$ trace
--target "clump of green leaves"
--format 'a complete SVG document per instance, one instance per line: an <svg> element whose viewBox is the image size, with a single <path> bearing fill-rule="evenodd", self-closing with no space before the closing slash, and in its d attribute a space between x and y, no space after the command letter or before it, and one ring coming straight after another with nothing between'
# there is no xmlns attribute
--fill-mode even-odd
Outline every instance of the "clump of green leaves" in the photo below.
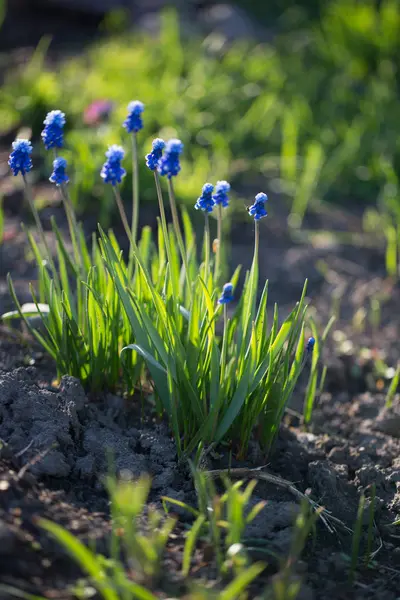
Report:
<svg viewBox="0 0 400 600"><path fill-rule="evenodd" d="M224 494L218 495L213 481L209 475L201 471L192 468L193 475L197 493L198 509L193 508L182 502L168 497L162 498L167 512L170 504L178 506L185 509L195 517L195 522L187 534L183 554L182 575L189 576L192 558L198 540L202 540L212 551L220 573L225 576L232 571L237 575L248 568L250 561L244 542L246 526L251 523L264 508L265 504L262 500L249 510L248 505L257 482L253 480L243 489L243 481L232 482L227 478L223 479L225 490Z"/></svg>

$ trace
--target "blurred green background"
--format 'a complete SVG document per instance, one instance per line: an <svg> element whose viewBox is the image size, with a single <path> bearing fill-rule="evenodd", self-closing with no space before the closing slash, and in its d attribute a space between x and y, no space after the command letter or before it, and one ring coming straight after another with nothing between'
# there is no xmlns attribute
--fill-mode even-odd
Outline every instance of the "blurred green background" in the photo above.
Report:
<svg viewBox="0 0 400 600"><path fill-rule="evenodd" d="M177 179L177 193L182 200L193 204L205 180L229 179L241 201L257 187L281 193L288 206L291 225L300 226L306 210L323 202L379 208L380 214L400 222L397 173L400 159L400 111L399 107L400 3L396 0L312 0L290 1L236 0L260 29L260 39L226 41L218 31L207 35L181 27L175 10L163 11L159 35L122 31L123 13L109 15L101 27L106 34L78 54L50 61L48 49L49 39L43 39L30 59L12 70L3 65L0 93L0 140L8 141L21 127L31 127L35 148L36 177L47 178L51 157L46 155L39 140L45 112L59 107L68 117L65 155L71 162L73 174L73 197L79 211L94 211L106 220L112 207L98 176L107 144L120 143L128 147L129 141L121 126L129 100L139 99L145 102L144 129L140 134L140 153L148 152L153 136L181 138L185 144L182 176ZM99 99L114 103L109 119L88 124L85 109ZM147 173L142 160L141 187L142 199L154 199L151 173ZM130 176L125 179L124 193L129 194Z"/></svg>

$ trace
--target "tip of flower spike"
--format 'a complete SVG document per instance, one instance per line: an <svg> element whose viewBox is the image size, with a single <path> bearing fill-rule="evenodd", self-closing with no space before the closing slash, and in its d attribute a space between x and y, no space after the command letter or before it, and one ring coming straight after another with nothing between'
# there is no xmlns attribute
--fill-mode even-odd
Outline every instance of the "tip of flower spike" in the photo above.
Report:
<svg viewBox="0 0 400 600"><path fill-rule="evenodd" d="M268 200L268 196L264 193L260 192L255 197L256 202L259 203L264 203Z"/></svg>
<svg viewBox="0 0 400 600"><path fill-rule="evenodd" d="M17 176L19 172L23 175L31 170L32 166L32 161L30 156L32 152L32 145L30 141L22 138L17 138L12 144L13 151L11 152L8 163L12 171L14 176Z"/></svg>
<svg viewBox="0 0 400 600"><path fill-rule="evenodd" d="M61 157L57 157L53 162L53 168L56 169L61 169L59 168L65 169L67 166L67 161L65 158Z"/></svg>
<svg viewBox="0 0 400 600"><path fill-rule="evenodd" d="M166 151L169 153L175 153L180 154L183 150L184 145L183 144L180 139L172 139L167 142L166 147Z"/></svg>
<svg viewBox="0 0 400 600"><path fill-rule="evenodd" d="M249 215L254 217L254 220L258 221L262 218L267 216L267 212L264 206L269 197L264 193L260 192L255 196L255 200L254 204L248 207L248 211Z"/></svg>
<svg viewBox="0 0 400 600"><path fill-rule="evenodd" d="M67 163L66 159L62 157L57 157L53 162L53 172L48 180L58 186L69 183L69 178L66 173Z"/></svg>
<svg viewBox="0 0 400 600"><path fill-rule="evenodd" d="M155 138L152 143L152 147L153 151L159 151L164 149L165 147L165 143L163 139L159 138Z"/></svg>
<svg viewBox="0 0 400 600"><path fill-rule="evenodd" d="M315 339L314 337L310 337L307 342L306 348L307 352L312 352L315 345Z"/></svg>
<svg viewBox="0 0 400 600"><path fill-rule="evenodd" d="M118 145L111 145L105 154L107 158L111 161L119 161L123 159L125 154L124 148Z"/></svg>
<svg viewBox="0 0 400 600"><path fill-rule="evenodd" d="M204 212L211 213L215 204L212 194L214 188L213 184L207 183L203 185L202 192L201 196L197 200L195 207L196 210L201 210Z"/></svg>
<svg viewBox="0 0 400 600"><path fill-rule="evenodd" d="M107 160L104 164L101 171L101 176L104 182L105 183L109 183L114 186L121 183L122 179L126 174L125 168L124 170L121 165L121 161L124 157L125 152L121 146L117 145L113 145L108 148L106 154Z"/></svg>
<svg viewBox="0 0 400 600"><path fill-rule="evenodd" d="M232 294L233 290L233 284L229 282L225 284L224 284L223 288L223 292L228 294Z"/></svg>
<svg viewBox="0 0 400 600"><path fill-rule="evenodd" d="M230 185L227 181L221 180L223 181L217 181L216 185L215 186L215 192L218 193L218 192L227 193L230 191Z"/></svg>
<svg viewBox="0 0 400 600"><path fill-rule="evenodd" d="M131 101L128 105L128 111L130 115L134 114L135 115L139 115L143 112L145 107L143 103L141 101L135 100L136 101Z"/></svg>
<svg viewBox="0 0 400 600"><path fill-rule="evenodd" d="M215 188L215 192L213 197L215 204L219 205L225 208L229 206L229 198L228 193L230 190L230 184L226 181L217 181Z"/></svg>
<svg viewBox="0 0 400 600"><path fill-rule="evenodd" d="M210 183L206 183L203 185L202 192L204 194L210 194L213 192L214 188L214 186Z"/></svg>
<svg viewBox="0 0 400 600"><path fill-rule="evenodd" d="M48 113L45 118L44 123L46 125L55 125L59 127L63 127L64 126L66 122L65 115L62 111L57 109L58 110L53 110Z"/></svg>
<svg viewBox="0 0 400 600"><path fill-rule="evenodd" d="M221 297L218 299L218 303L221 304L226 304L232 301L233 299L233 285L231 282L227 282L229 283L224 284L222 291Z"/></svg>
<svg viewBox="0 0 400 600"><path fill-rule="evenodd" d="M27 154L31 154L32 152L32 145L30 141L26 139L21 138L17 138L13 143L12 141L12 147L14 151L23 152Z"/></svg>

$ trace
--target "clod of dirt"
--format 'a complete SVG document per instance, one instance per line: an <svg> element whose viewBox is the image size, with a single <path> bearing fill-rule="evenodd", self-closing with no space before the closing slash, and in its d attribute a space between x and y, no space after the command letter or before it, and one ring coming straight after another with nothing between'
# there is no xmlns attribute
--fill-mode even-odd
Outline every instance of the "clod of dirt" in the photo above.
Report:
<svg viewBox="0 0 400 600"><path fill-rule="evenodd" d="M383 407L374 421L374 428L379 431L397 438L400 438L400 401L398 401L389 408Z"/></svg>
<svg viewBox="0 0 400 600"><path fill-rule="evenodd" d="M309 464L308 473L308 479L312 489L313 497L318 499L318 502L330 511L337 517L346 523L353 524L355 516L355 511L357 504L356 498L357 496L355 488L348 481L348 474L347 465L339 465L325 461L315 461Z"/></svg>
<svg viewBox="0 0 400 600"><path fill-rule="evenodd" d="M133 427L134 421L140 425L131 408L120 401L117 406L114 397L106 397L102 403L89 403L80 382L73 377L63 376L58 392L42 389L35 383L35 369L20 368L8 373L0 374L0 439L4 439L14 453L20 453L23 464L29 464L29 471L38 477L69 478L98 482L113 469L117 474L123 472L126 478L127 472L133 478L145 473L152 475L152 488L162 495L171 489L181 489L184 482L182 474L177 467L177 455L175 446L163 425L155 426L150 430Z"/></svg>

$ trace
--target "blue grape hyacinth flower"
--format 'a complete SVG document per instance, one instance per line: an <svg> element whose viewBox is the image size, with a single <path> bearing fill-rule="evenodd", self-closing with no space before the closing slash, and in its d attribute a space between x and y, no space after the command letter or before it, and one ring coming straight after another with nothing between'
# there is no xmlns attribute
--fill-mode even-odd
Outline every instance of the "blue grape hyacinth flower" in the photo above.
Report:
<svg viewBox="0 0 400 600"><path fill-rule="evenodd" d="M146 165L150 170L155 171L162 156L163 151L165 147L165 141L160 138L155 138L152 143L152 151L146 155Z"/></svg>
<svg viewBox="0 0 400 600"><path fill-rule="evenodd" d="M210 183L206 183L203 187L201 196L197 200L195 205L195 209L200 210L204 212L211 213L215 204L215 202L212 195L214 190L214 186Z"/></svg>
<svg viewBox="0 0 400 600"><path fill-rule="evenodd" d="M101 171L101 176L105 183L110 183L114 186L121 182L126 173L125 169L121 166L121 162L123 159L125 154L124 150L121 146L117 145L111 145L106 153L107 160L104 164Z"/></svg>
<svg viewBox="0 0 400 600"><path fill-rule="evenodd" d="M66 173L67 163L66 159L61 157L57 157L53 162L53 171L49 179L50 182L55 183L56 187L61 185L69 182L69 178Z"/></svg>
<svg viewBox="0 0 400 600"><path fill-rule="evenodd" d="M222 305L230 303L233 299L233 284L229 282L229 283L224 284L220 298L218 299L218 303Z"/></svg>
<svg viewBox="0 0 400 600"><path fill-rule="evenodd" d="M306 350L308 353L312 353L313 350L315 345L315 339L314 337L310 337L307 342L306 349Z"/></svg>
<svg viewBox="0 0 400 600"><path fill-rule="evenodd" d="M170 179L175 176L177 176L181 169L179 157L183 150L183 143L178 139L172 139L167 142L163 156L160 159L158 165L158 172L163 176L167 175L169 180Z"/></svg>
<svg viewBox="0 0 400 600"><path fill-rule="evenodd" d="M13 149L9 157L8 165L9 165L12 171L14 176L17 176L19 172L23 175L28 172L32 169L32 162L31 157L32 149L32 145L30 141L25 139L17 138L12 144Z"/></svg>
<svg viewBox="0 0 400 600"><path fill-rule="evenodd" d="M144 104L137 100L136 100L129 103L128 108L128 115L126 119L123 124L128 133L136 133L143 128L143 123L141 115L144 111Z"/></svg>
<svg viewBox="0 0 400 600"><path fill-rule="evenodd" d="M230 190L230 184L226 181L217 181L215 188L215 192L213 196L213 199L216 205L222 205L222 207L228 207L229 201L228 193Z"/></svg>
<svg viewBox="0 0 400 600"><path fill-rule="evenodd" d="M63 145L63 136L64 134L63 129L66 122L65 115L62 111L58 110L54 110L48 113L44 121L45 126L42 132L41 136L46 149L48 150L52 148L61 148Z"/></svg>
<svg viewBox="0 0 400 600"><path fill-rule="evenodd" d="M257 220L267 216L267 212L265 208L265 204L269 197L264 193L259 193L255 196L255 200L254 204L249 207L248 210L249 215L254 216L254 219Z"/></svg>

